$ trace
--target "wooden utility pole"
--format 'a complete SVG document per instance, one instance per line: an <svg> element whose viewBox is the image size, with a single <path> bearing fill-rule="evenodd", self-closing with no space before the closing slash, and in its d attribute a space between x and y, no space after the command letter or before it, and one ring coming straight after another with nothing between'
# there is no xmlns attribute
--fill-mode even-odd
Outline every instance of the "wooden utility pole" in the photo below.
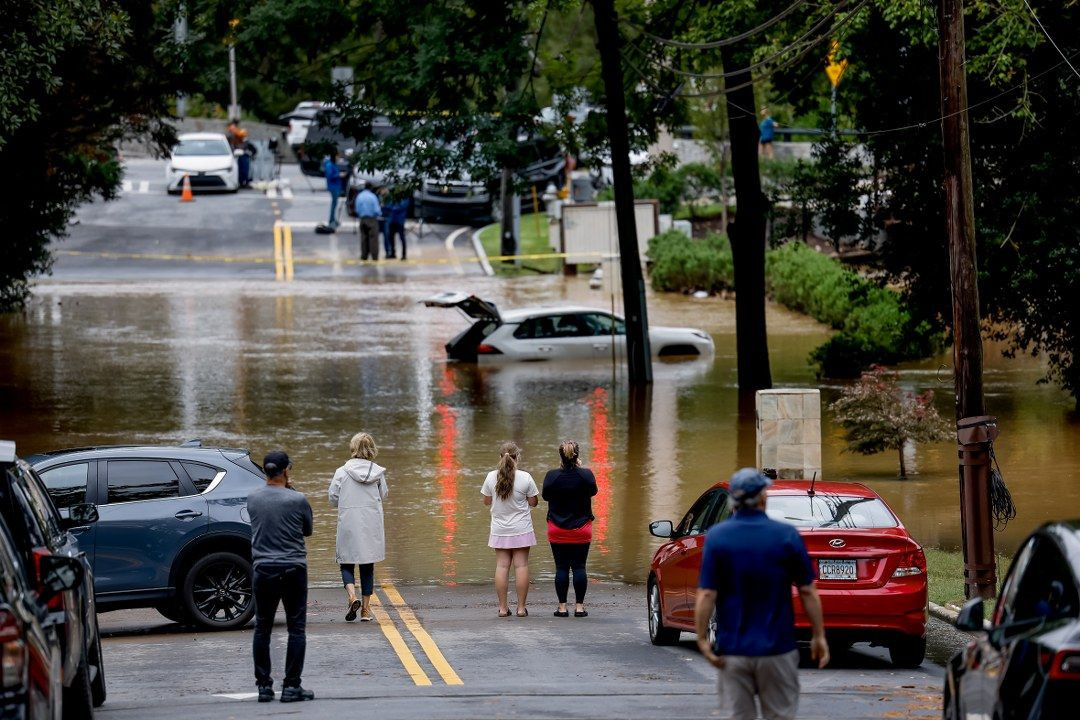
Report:
<svg viewBox="0 0 1080 720"><path fill-rule="evenodd" d="M628 378L631 385L644 385L652 382L652 372L645 290L636 231L633 188L630 163L625 98L617 20L613 0L592 0L607 108L606 119L611 153L624 311L626 326L626 351L628 367Z"/></svg>
<svg viewBox="0 0 1080 720"><path fill-rule="evenodd" d="M954 368L963 544L965 565L965 590L967 597L992 597L996 592L993 527L991 519L989 496L990 485L989 446L997 434L996 418L985 416L982 382L983 366L978 290L966 72L963 0L941 0L939 16L940 83L944 158L944 184L953 312Z"/></svg>

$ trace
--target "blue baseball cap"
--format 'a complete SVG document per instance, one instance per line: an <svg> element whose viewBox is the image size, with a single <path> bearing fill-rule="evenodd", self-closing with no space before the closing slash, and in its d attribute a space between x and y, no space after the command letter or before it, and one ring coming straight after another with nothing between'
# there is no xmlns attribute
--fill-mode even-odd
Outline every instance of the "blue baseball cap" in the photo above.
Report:
<svg viewBox="0 0 1080 720"><path fill-rule="evenodd" d="M772 485L773 481L754 468L747 467L738 470L730 477L729 488L732 498L736 500L741 500L756 496L763 490Z"/></svg>

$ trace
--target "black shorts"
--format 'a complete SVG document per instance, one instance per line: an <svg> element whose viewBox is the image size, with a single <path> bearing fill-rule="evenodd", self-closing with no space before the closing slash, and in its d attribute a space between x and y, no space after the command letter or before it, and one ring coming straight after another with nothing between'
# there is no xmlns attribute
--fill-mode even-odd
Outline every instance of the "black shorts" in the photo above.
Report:
<svg viewBox="0 0 1080 720"><path fill-rule="evenodd" d="M773 139L761 139L760 142L761 145L768 145L773 143Z"/></svg>

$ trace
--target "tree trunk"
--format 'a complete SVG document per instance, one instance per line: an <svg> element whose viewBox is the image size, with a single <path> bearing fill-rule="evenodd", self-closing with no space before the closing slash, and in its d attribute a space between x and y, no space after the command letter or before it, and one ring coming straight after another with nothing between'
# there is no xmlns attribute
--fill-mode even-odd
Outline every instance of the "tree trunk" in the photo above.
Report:
<svg viewBox="0 0 1080 720"><path fill-rule="evenodd" d="M907 479L906 467L904 455L904 449L907 442L902 442L898 448L900 472L899 475L900 479Z"/></svg>
<svg viewBox="0 0 1080 720"><path fill-rule="evenodd" d="M737 211L735 220L728 224L727 230L732 248L736 297L736 330L738 387L742 392L772 387L768 352L765 310L765 237L766 225L764 199L761 188L758 157L759 130L756 118L742 109L755 107L753 87L749 86L727 93L732 170L734 178ZM747 67L750 52L730 45L721 49L725 73L731 73Z"/></svg>

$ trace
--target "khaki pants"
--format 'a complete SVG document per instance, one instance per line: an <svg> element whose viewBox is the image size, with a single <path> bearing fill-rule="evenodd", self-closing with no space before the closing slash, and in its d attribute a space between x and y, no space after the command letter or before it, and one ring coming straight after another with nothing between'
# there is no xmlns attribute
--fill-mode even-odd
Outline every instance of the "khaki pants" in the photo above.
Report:
<svg viewBox="0 0 1080 720"><path fill-rule="evenodd" d="M798 665L799 655L797 649L781 655L757 657L733 656L724 656L726 663L724 668L719 670L718 688L720 711L720 717L735 720L755 720L758 716L755 700L755 694L761 703L762 716L768 720L793 720L797 715L799 692Z"/></svg>
<svg viewBox="0 0 1080 720"><path fill-rule="evenodd" d="M362 217L359 222L360 242L360 256L361 260L378 260L379 254L379 228L378 219L373 217Z"/></svg>

